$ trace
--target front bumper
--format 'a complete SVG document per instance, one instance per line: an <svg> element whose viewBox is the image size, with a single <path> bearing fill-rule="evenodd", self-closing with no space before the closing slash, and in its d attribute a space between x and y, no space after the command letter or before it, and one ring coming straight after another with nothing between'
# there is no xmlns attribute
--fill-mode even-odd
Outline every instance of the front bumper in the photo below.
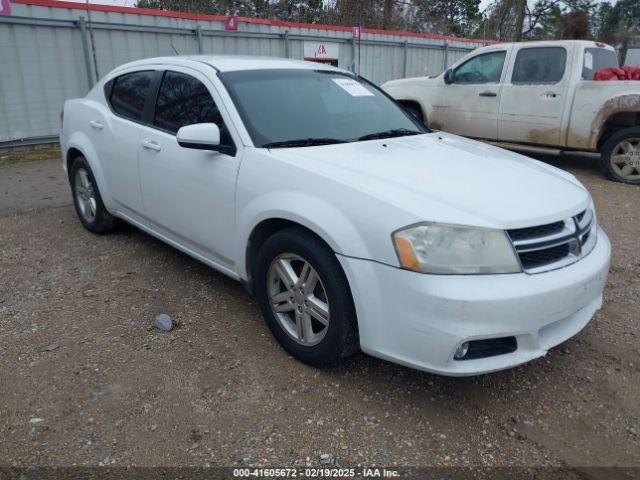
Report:
<svg viewBox="0 0 640 480"><path fill-rule="evenodd" d="M576 263L561 269L533 275L523 273L496 275L429 275L412 272L370 261L337 255L350 282L358 317L361 347L365 353L418 369L451 376L475 375L509 368L545 355L548 349L565 341L583 329L602 304L602 293L608 274L611 250L610 243L605 233L598 226L598 240L592 252ZM516 336L517 350L511 353L473 360L454 360L453 355L459 345L464 341Z"/></svg>

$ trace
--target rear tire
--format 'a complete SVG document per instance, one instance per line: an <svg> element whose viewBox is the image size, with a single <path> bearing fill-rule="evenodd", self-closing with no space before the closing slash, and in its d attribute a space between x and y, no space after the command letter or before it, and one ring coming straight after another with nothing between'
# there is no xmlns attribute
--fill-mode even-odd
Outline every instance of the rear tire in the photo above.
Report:
<svg viewBox="0 0 640 480"><path fill-rule="evenodd" d="M74 159L69 170L69 176L76 213L84 227L91 232L96 234L105 233L113 229L115 224L115 218L106 209L103 202L93 173L85 157L79 156Z"/></svg>
<svg viewBox="0 0 640 480"><path fill-rule="evenodd" d="M274 336L287 352L300 361L318 367L334 364L346 359L359 349L359 342L355 309L347 279L334 253L325 243L304 229L295 227L280 231L267 239L259 251L255 268L255 291L267 324Z"/></svg>
<svg viewBox="0 0 640 480"><path fill-rule="evenodd" d="M610 179L614 181L637 185L640 184L640 127L631 127L619 131L612 135L604 144L601 151L601 167L605 175Z"/></svg>

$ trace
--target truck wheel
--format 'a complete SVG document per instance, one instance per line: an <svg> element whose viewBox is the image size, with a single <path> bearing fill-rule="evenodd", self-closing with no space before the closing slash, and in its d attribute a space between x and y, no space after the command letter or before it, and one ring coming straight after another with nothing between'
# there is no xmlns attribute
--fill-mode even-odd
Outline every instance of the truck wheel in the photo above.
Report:
<svg viewBox="0 0 640 480"><path fill-rule="evenodd" d="M601 166L603 171L608 178L615 181L632 184L640 184L640 127L631 127L619 131L610 137L604 144L602 149Z"/></svg>
<svg viewBox="0 0 640 480"><path fill-rule="evenodd" d="M91 169L86 159L82 156L78 156L73 162L70 168L69 175L73 196L74 204L77 214L83 225L86 229L93 233L104 233L113 229L115 223L115 219L106 209L103 203L98 187Z"/></svg>
<svg viewBox="0 0 640 480"><path fill-rule="evenodd" d="M417 103L411 102L400 102L403 107L407 111L418 120L422 123L424 123L424 120L422 112L420 108Z"/></svg>
<svg viewBox="0 0 640 480"><path fill-rule="evenodd" d="M255 291L265 319L274 336L287 352L300 361L315 366L325 366L344 360L359 348L355 309L347 279L334 253L319 239L302 228L290 228L276 233L265 241L258 254L255 272Z"/></svg>

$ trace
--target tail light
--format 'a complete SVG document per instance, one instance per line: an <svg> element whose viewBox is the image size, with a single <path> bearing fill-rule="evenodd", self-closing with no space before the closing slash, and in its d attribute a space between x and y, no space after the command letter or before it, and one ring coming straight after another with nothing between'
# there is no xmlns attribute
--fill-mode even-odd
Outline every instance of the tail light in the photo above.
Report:
<svg viewBox="0 0 640 480"><path fill-rule="evenodd" d="M60 120L61 126L63 125L64 117L64 111L63 109L60 113Z"/></svg>

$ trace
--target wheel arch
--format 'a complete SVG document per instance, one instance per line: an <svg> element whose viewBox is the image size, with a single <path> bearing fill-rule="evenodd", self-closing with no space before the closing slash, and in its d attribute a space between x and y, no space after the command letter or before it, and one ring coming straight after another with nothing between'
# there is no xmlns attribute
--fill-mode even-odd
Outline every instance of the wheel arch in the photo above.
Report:
<svg viewBox="0 0 640 480"><path fill-rule="evenodd" d="M268 238L280 231L293 228L299 228L318 239L327 246L330 250L335 251L323 238L312 229L298 222L283 218L272 217L263 220L254 227L247 240L245 256L246 286L252 294L254 290L253 281L255 264L261 247Z"/></svg>
<svg viewBox="0 0 640 480"><path fill-rule="evenodd" d="M68 177L70 174L70 170L74 160L79 156L83 156L89 164L99 189L101 197L108 211L112 203L110 194L103 171L101 167L97 153L87 136L79 132L75 132L66 144L65 161L65 165Z"/></svg>
<svg viewBox="0 0 640 480"><path fill-rule="evenodd" d="M600 109L594 121L591 130L595 133L595 138L592 144L599 152L610 137L618 131L622 129L636 126L640 126L640 94L626 94L611 98L604 103Z"/></svg>
<svg viewBox="0 0 640 480"><path fill-rule="evenodd" d="M320 240L335 253L370 258L369 249L356 228L343 212L326 201L300 192L279 192L256 198L244 209L244 214L239 217L239 250L237 254L237 272L247 288L251 289L253 278L253 269L255 260L260 247L268 237L283 229L295 227L302 228ZM290 205L288 209L280 208L280 205Z"/></svg>
<svg viewBox="0 0 640 480"><path fill-rule="evenodd" d="M85 156L82 151L75 147L70 147L67 152L65 161L66 165L66 169L67 175L70 180L71 170L72 166L76 159L81 156Z"/></svg>
<svg viewBox="0 0 640 480"><path fill-rule="evenodd" d="M427 118L425 110L422 106L420 102L414 99L399 99L396 101L403 106L408 107L414 109L420 114L420 119L424 125L427 125Z"/></svg>

